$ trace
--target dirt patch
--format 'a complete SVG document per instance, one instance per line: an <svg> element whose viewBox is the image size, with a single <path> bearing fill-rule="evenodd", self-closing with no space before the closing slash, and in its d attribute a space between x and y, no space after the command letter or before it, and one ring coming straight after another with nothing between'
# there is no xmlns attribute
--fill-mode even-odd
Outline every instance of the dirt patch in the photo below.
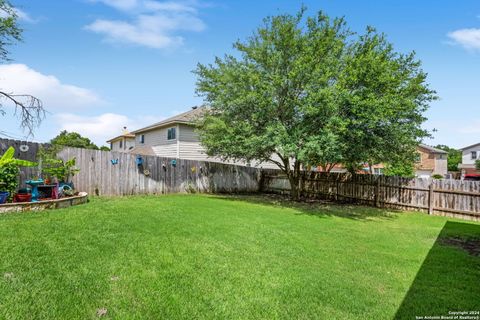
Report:
<svg viewBox="0 0 480 320"><path fill-rule="evenodd" d="M462 249L466 251L471 255L476 256L480 256L480 238L469 238L451 237L447 237L449 238L445 238L441 239L440 243L443 245L456 247Z"/></svg>

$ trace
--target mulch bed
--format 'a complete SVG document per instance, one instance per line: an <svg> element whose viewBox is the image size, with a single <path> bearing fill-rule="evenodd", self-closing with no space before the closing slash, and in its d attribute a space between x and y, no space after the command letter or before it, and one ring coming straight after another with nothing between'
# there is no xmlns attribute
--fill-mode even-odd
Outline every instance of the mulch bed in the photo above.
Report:
<svg viewBox="0 0 480 320"><path fill-rule="evenodd" d="M466 251L471 255L474 256L480 256L480 238L469 238L451 237L447 237L449 238L445 238L441 239L440 243L443 245L456 247Z"/></svg>

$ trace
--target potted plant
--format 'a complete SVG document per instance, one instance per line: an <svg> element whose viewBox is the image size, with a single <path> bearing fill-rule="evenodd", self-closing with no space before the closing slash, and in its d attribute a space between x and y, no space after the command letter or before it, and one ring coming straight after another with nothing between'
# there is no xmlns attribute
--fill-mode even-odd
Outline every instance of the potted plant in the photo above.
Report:
<svg viewBox="0 0 480 320"><path fill-rule="evenodd" d="M14 158L15 150L13 147L9 147L5 153L0 158L0 193L1 191L0 199L0 203L5 203L9 196L10 198L18 187L18 183L19 167L24 166L35 166L36 163L25 160L18 159Z"/></svg>

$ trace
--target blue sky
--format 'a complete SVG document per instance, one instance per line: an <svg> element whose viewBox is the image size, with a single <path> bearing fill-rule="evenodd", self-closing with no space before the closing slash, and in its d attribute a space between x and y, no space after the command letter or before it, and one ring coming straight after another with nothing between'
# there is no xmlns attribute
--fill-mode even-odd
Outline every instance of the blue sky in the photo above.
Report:
<svg viewBox="0 0 480 320"><path fill-rule="evenodd" d="M15 0L24 31L24 41L11 48L11 63L0 65L0 89L17 93L31 93L42 99L49 112L47 118L36 132L34 141L47 141L63 129L80 132L102 145L107 138L119 133L124 125L133 130L178 113L203 102L195 94L195 77L191 72L198 62L209 63L217 56L232 52L232 42L248 37L267 15L297 12L303 3L311 15L320 9L332 16L345 16L351 30L361 32L370 24L385 33L399 52L416 51L433 89L437 90L440 100L433 103L426 115L429 119L424 126L429 129L437 129L433 139L425 140L427 144L445 144L455 147L462 147L480 141L480 0L448 1L381 0L265 1L217 1L97 0L33 1ZM13 119L13 110L7 108L8 115L0 118L0 133L19 138L25 137Z"/></svg>

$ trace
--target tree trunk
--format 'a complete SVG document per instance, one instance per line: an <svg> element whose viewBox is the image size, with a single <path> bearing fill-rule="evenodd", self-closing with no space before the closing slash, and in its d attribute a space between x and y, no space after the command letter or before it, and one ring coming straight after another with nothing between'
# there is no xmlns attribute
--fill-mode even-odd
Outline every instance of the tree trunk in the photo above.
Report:
<svg viewBox="0 0 480 320"><path fill-rule="evenodd" d="M290 194L293 200L295 201L299 201L301 199L300 198L299 177L295 175L295 173L291 171L290 171L288 175L288 177L290 184Z"/></svg>

